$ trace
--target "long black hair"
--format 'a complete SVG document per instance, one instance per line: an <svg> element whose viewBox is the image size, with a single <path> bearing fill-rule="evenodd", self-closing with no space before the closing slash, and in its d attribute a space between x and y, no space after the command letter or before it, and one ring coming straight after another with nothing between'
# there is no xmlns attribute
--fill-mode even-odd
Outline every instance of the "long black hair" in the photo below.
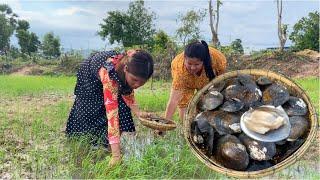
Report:
<svg viewBox="0 0 320 180"><path fill-rule="evenodd" d="M192 58L196 58L200 59L203 63L207 78L208 76L209 80L211 80L215 78L215 75L212 68L211 56L210 56L208 44L205 41L201 40L200 42L198 41L193 42L189 44L185 47L184 54L187 57Z"/></svg>

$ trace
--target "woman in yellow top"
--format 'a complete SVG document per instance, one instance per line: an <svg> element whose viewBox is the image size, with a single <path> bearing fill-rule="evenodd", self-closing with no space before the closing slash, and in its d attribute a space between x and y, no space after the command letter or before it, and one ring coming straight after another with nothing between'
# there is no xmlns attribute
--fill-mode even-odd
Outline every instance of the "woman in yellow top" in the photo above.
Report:
<svg viewBox="0 0 320 180"><path fill-rule="evenodd" d="M190 101L196 90L200 90L202 88L217 76L223 74L226 68L226 59L224 55L219 51L213 48L209 47L205 41L199 41L188 44L183 52L176 56L173 60L171 64L172 76L173 80L171 90L170 98L167 105L165 117L171 120L174 113L177 106L178 106L180 119L183 120L183 116L185 112L187 106Z"/></svg>

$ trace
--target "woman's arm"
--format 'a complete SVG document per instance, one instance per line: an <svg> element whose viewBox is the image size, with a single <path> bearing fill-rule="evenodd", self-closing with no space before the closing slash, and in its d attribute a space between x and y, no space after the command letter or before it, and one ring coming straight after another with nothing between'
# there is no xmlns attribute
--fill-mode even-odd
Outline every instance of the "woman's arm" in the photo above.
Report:
<svg viewBox="0 0 320 180"><path fill-rule="evenodd" d="M130 95L124 95L123 96L122 95L123 99L128 107L130 107L132 113L133 112L138 118L140 115L140 111L138 105L135 100L134 93L133 91Z"/></svg>
<svg viewBox="0 0 320 180"><path fill-rule="evenodd" d="M118 98L117 100L118 92L118 88L116 82L110 79L107 71L104 67L99 70L99 76L101 81L103 85L104 103L105 105L107 116L108 130L108 134L107 134L112 153L112 157L109 163L110 168L111 167L117 164L121 161L120 140L119 116L118 113Z"/></svg>
<svg viewBox="0 0 320 180"><path fill-rule="evenodd" d="M109 78L108 72L105 68L101 68L99 71L99 75L102 83L103 84L103 88L104 102L106 110L108 126L108 135L109 143L112 144L119 144L120 142L120 131L119 127L118 102L117 95L118 97L118 90L117 83Z"/></svg>
<svg viewBox="0 0 320 180"><path fill-rule="evenodd" d="M165 118L170 119L172 119L173 115L175 112L177 106L182 97L182 92L178 90L173 90L175 89L171 88L171 91L169 100L167 104L165 115Z"/></svg>

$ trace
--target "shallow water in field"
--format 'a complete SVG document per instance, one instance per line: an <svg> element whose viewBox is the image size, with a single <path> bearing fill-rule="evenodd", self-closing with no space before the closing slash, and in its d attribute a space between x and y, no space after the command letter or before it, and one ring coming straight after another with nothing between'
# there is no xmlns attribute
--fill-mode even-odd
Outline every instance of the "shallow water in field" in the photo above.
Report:
<svg viewBox="0 0 320 180"><path fill-rule="evenodd" d="M146 146L152 144L154 141L154 136L152 131L150 130L149 130L143 133L137 134L139 133L123 133L121 136L121 147L123 155L124 161L130 160L129 159L130 157L134 157L138 159L141 159L142 155L144 152Z"/></svg>

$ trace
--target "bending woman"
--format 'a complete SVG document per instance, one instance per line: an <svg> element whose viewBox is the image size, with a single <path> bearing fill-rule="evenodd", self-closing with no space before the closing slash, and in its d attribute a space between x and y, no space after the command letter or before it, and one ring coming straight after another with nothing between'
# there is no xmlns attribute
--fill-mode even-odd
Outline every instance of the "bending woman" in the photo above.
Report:
<svg viewBox="0 0 320 180"><path fill-rule="evenodd" d="M140 87L146 83L153 73L153 60L150 54L144 51L136 51L132 50L127 52L127 54L119 54L113 51L106 51L95 54L84 61L81 65L77 75L77 81L74 93L76 97L67 122L66 132L68 136L90 136L92 145L102 144L106 147L111 146L112 158L109 163L111 166L121 161L120 144L120 138L121 132L134 132L135 128L131 113L131 109L138 117L145 113L140 112L134 98L134 89Z"/></svg>
<svg viewBox="0 0 320 180"><path fill-rule="evenodd" d="M217 76L223 74L226 69L226 59L224 55L219 51L213 48L209 47L205 41L198 42L198 41L189 44L186 46L184 52L176 56L173 60L171 64L172 78L173 79L169 101L168 101L166 110L165 115L166 118L171 119L178 105L179 111L179 116L182 121L187 106L195 92L196 91L201 89L213 79Z"/></svg>

